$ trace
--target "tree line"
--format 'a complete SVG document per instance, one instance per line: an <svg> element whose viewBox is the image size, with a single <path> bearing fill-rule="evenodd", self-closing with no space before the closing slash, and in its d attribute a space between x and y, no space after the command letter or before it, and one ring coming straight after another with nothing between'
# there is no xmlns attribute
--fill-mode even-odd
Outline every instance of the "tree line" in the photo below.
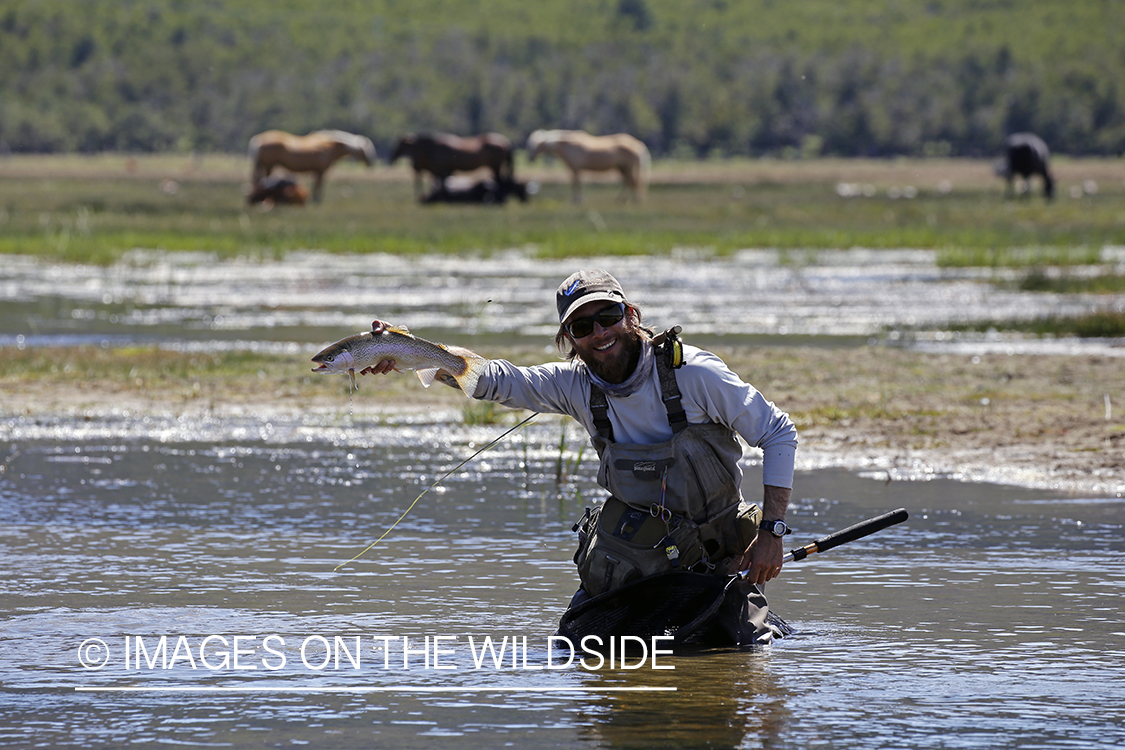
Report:
<svg viewBox="0 0 1125 750"><path fill-rule="evenodd" d="M519 142L534 129L561 127L600 133L628 132L642 139L656 156L982 156L996 153L1006 133L1028 130L1040 134L1056 153L1117 155L1125 151L1125 54L1117 40L1125 23L1125 4L1114 0L931 0L580 0L540 4L517 0L231 0L9 0L0 7L0 150L12 152L241 151L252 134L272 127L297 132L333 127L369 136L385 152L402 133L438 129L463 134L497 131Z"/></svg>

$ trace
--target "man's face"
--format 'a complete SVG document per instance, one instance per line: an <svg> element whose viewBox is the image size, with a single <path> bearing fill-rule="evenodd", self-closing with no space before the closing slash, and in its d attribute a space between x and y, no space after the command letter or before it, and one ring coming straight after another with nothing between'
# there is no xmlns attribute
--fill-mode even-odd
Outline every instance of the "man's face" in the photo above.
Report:
<svg viewBox="0 0 1125 750"><path fill-rule="evenodd" d="M636 319L631 308L626 307L625 317L618 323L605 327L595 320L593 324L593 332L583 338L576 338L568 332L568 338L578 355L594 373L607 382L617 384L625 381L633 372L639 360L641 339L637 332ZM615 303L603 301L594 301L582 306L567 320L568 324L579 318L594 316L603 311L615 307Z"/></svg>

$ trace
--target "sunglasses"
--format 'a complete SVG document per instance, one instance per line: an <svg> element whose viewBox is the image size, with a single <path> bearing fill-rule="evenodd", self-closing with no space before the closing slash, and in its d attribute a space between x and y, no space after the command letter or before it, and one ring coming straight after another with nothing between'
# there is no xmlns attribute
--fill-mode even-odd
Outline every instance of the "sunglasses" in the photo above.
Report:
<svg viewBox="0 0 1125 750"><path fill-rule="evenodd" d="M595 321L603 328L609 328L621 322L625 315L626 307L624 303L619 303L604 309L592 316L575 319L565 325L566 331L575 339L582 339L593 333Z"/></svg>

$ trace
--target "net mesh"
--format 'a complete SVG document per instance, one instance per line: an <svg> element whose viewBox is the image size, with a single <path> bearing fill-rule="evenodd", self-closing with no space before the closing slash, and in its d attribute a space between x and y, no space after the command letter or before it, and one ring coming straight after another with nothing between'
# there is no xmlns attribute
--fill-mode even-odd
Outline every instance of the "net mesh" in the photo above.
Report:
<svg viewBox="0 0 1125 750"><path fill-rule="evenodd" d="M724 623L724 613L737 612L745 596L738 587L728 587L729 578L678 571L648 577L584 601L568 609L561 618L558 634L570 638L574 644L591 635L606 639L627 635L648 639L654 636L672 636L674 645L711 646L716 645L739 645L737 636L732 636L730 622ZM791 629L781 618L767 611L763 620L773 636L778 637L790 633Z"/></svg>

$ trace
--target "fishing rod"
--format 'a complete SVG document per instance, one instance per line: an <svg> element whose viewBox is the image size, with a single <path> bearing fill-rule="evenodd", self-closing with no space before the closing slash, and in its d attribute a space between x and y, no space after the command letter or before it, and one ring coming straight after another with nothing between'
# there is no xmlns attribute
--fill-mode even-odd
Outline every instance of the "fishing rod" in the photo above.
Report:
<svg viewBox="0 0 1125 750"><path fill-rule="evenodd" d="M865 520L841 530L832 533L800 548L793 549L783 557L783 562L793 562L802 560L813 554L826 551L830 549L859 539L877 532L890 526L907 520L908 514L905 508L900 508L893 511ZM739 571L736 576L744 579L748 576L749 570Z"/></svg>
<svg viewBox="0 0 1125 750"><path fill-rule="evenodd" d="M504 438L534 421L540 414L535 413L523 420L459 463L436 480L418 495L392 525L377 539L360 552L348 560L341 563L333 568L333 572L350 563L355 561L372 549L387 536L406 516L422 497L447 478L476 457L500 443Z"/></svg>

